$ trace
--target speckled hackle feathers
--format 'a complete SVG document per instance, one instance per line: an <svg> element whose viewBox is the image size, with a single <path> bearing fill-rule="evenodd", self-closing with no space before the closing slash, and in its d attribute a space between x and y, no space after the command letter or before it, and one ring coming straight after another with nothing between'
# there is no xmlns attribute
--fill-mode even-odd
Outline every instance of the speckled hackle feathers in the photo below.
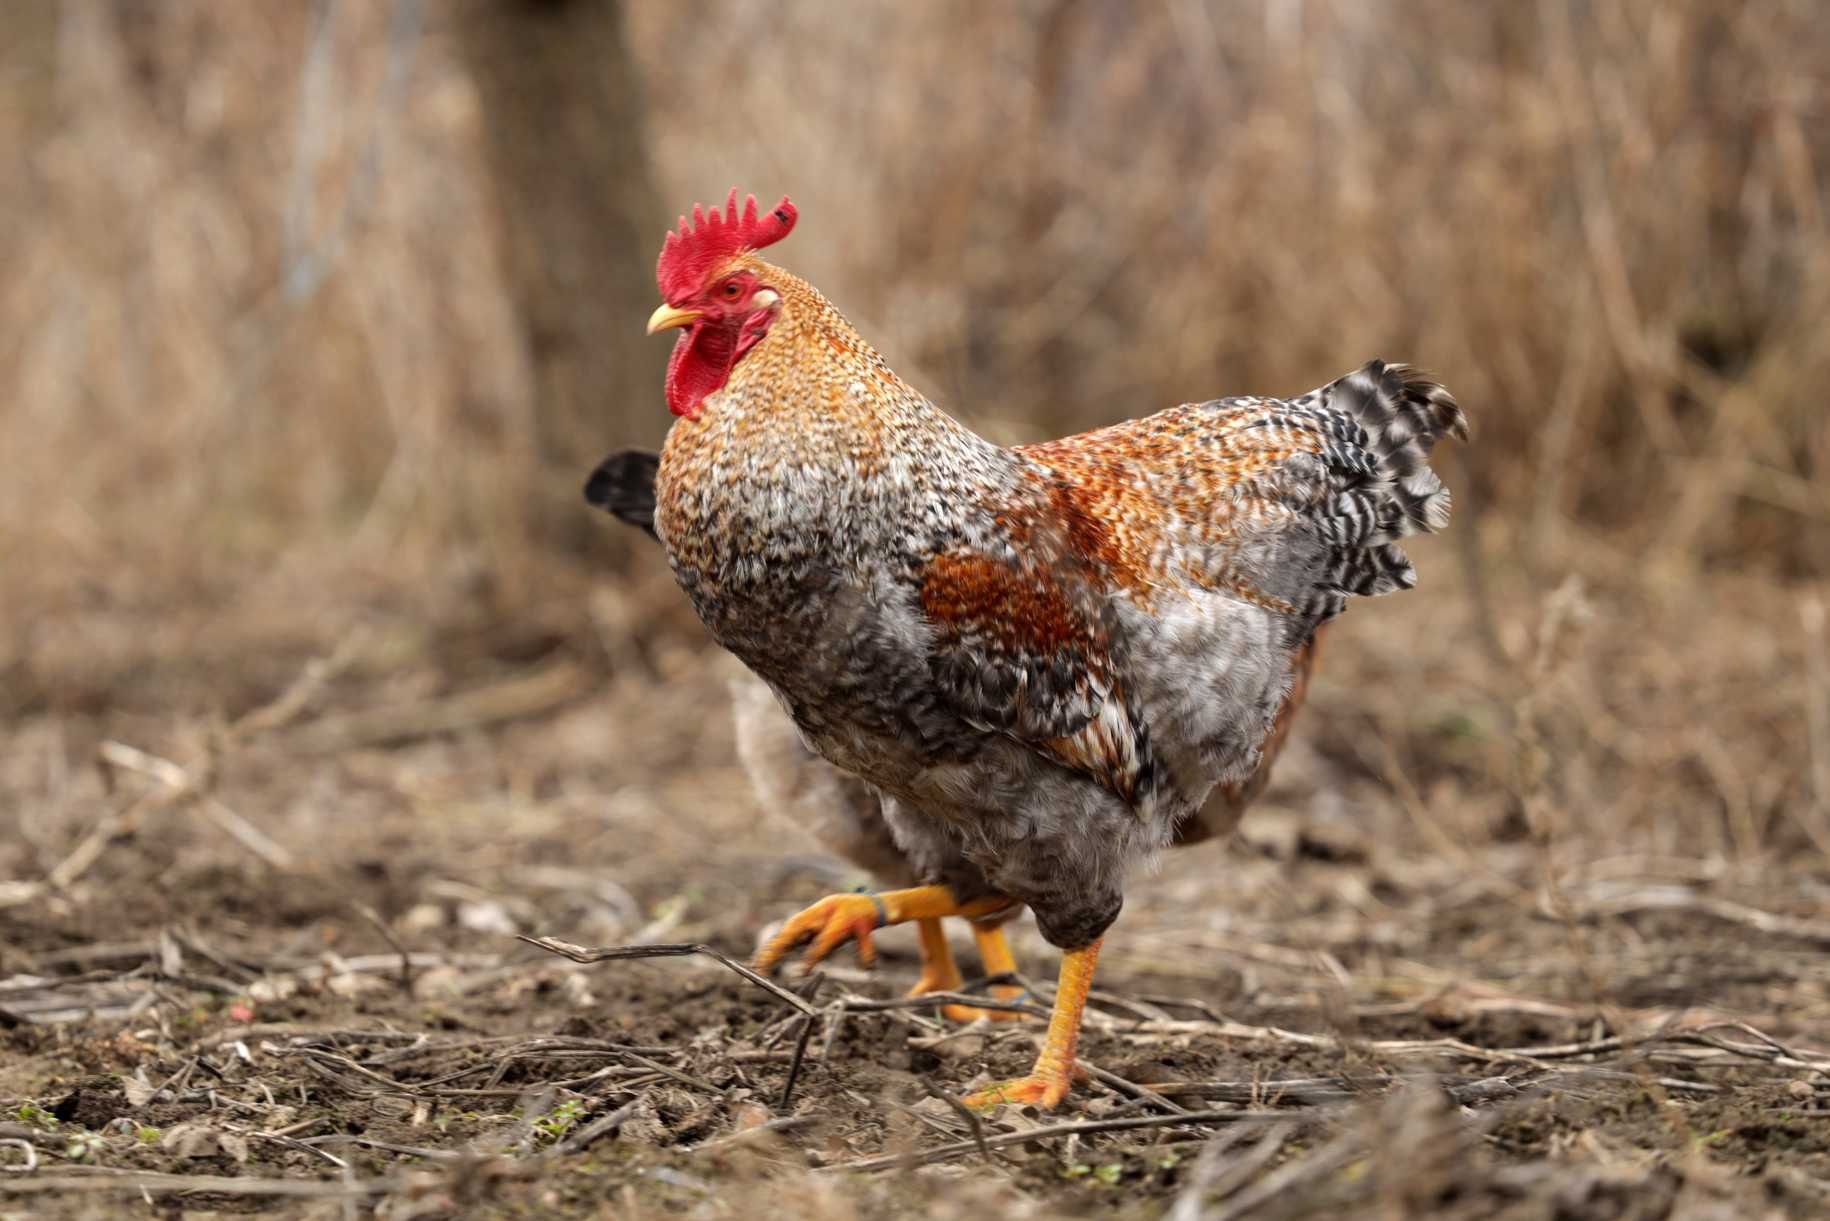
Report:
<svg viewBox="0 0 1830 1221"><path fill-rule="evenodd" d="M668 232L657 265L657 282L665 301L675 304L702 284L709 269L743 251L761 249L781 240L791 231L799 213L786 195L772 210L759 216L755 195L747 195L740 215L737 203L737 190L733 187L722 212L716 207L707 212L696 202L689 222L684 214L679 218L677 231Z"/></svg>

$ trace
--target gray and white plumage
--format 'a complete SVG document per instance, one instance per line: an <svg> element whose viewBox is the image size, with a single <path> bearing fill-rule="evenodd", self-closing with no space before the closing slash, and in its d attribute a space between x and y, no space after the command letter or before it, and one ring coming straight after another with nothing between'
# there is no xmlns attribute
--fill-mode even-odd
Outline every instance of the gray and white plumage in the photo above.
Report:
<svg viewBox="0 0 1830 1221"><path fill-rule="evenodd" d="M915 885L921 879L893 836L882 805L887 799L867 781L833 766L811 749L768 685L747 670L729 679L737 754L761 806L789 825L809 835L828 852L867 872L886 887ZM1298 659L1297 676L1256 774L1241 783L1217 786L1194 816L1177 823L1175 837L1177 846L1222 837L1236 827L1247 805L1264 789L1291 719L1301 702L1314 657L1313 646ZM626 450L610 454L593 472L584 491L587 501L654 538L654 482L660 455L648 451Z"/></svg>

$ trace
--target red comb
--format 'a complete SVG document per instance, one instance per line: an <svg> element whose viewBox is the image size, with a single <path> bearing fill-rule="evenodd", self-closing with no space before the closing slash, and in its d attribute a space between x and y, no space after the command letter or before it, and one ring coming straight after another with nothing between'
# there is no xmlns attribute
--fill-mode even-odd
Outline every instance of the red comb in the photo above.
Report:
<svg viewBox="0 0 1830 1221"><path fill-rule="evenodd" d="M722 214L715 206L709 213L695 202L690 227L686 216L679 217L678 231L668 232L657 265L657 282L664 299L672 304L700 290L709 271L717 263L741 251L762 248L782 239L791 231L799 213L786 195L774 209L759 216L755 196L747 196L741 217L737 205L737 190L732 189Z"/></svg>

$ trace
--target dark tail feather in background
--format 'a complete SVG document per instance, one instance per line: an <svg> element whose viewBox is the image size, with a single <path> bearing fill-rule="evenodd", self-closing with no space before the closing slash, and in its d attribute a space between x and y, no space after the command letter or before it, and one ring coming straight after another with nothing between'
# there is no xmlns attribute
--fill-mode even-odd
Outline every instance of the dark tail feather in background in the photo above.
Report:
<svg viewBox="0 0 1830 1221"><path fill-rule="evenodd" d="M636 526L655 538L655 483L660 455L650 451L626 450L613 453L601 462L588 479L583 493L587 502L604 510L627 524Z"/></svg>

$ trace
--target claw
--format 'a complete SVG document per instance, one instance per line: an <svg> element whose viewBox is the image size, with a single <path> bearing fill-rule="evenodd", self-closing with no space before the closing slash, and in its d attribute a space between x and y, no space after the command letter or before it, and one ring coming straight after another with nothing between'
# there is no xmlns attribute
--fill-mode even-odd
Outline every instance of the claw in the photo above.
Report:
<svg viewBox="0 0 1830 1221"><path fill-rule="evenodd" d="M976 1110L986 1110L1001 1104L1033 1105L1043 1110L1051 1110L1063 1100L1070 1089L1070 1075L1043 1076L1032 1074L1024 1077L995 1083L964 1098L963 1104Z"/></svg>
<svg viewBox="0 0 1830 1221"><path fill-rule="evenodd" d="M871 934L882 922L882 904L874 896L858 894L836 894L822 899L791 918L756 956L755 969L765 974L771 973L784 957L797 946L811 938L813 943L802 959L802 973L809 972L847 940L857 940L860 962L867 967L874 965L876 954Z"/></svg>

